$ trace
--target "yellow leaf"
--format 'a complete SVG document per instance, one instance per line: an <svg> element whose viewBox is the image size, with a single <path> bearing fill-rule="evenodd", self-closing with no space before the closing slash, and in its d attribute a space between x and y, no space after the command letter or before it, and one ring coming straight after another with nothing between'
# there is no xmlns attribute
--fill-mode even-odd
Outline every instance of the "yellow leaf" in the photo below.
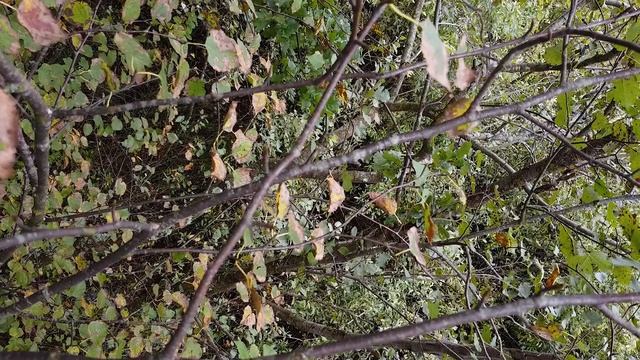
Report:
<svg viewBox="0 0 640 360"><path fill-rule="evenodd" d="M123 308L125 305L126 307L127 302L123 294L119 293L118 293L115 298L114 301L118 309L119 308Z"/></svg>
<svg viewBox="0 0 640 360"><path fill-rule="evenodd" d="M288 212L290 200L290 196L289 192L285 183L279 185L279 189L276 195L277 213L277 218L284 219Z"/></svg>
<svg viewBox="0 0 640 360"><path fill-rule="evenodd" d="M562 333L562 330L560 326L556 324L550 324L546 326L540 326L532 325L530 328L535 334L548 341L552 341L560 337Z"/></svg>
<svg viewBox="0 0 640 360"><path fill-rule="evenodd" d="M429 245L432 245L436 235L437 230L437 226L431 217L432 216L428 216L426 224L425 222L425 231L427 239Z"/></svg>
<svg viewBox="0 0 640 360"><path fill-rule="evenodd" d="M462 97L453 101L448 104L442 114L436 119L435 124L441 124L459 117L463 115L469 108L473 101L474 100L466 97ZM454 137L469 133L472 130L477 126L477 122L472 122L466 124L460 125L453 129L447 131L447 134L452 137Z"/></svg>
<svg viewBox="0 0 640 360"><path fill-rule="evenodd" d="M264 110L266 106L267 102L267 95L264 93L257 93L252 95L252 104L254 112L254 114L257 114Z"/></svg>
<svg viewBox="0 0 640 360"><path fill-rule="evenodd" d="M369 192L369 198L373 201L376 206L391 215L395 215L397 210L397 204L395 200L385 195L383 195L377 192Z"/></svg>
<svg viewBox="0 0 640 360"><path fill-rule="evenodd" d="M342 203L345 199L345 193L342 187L333 177L329 176L327 179L329 187L330 201L329 208L328 212L331 213L337 210Z"/></svg>

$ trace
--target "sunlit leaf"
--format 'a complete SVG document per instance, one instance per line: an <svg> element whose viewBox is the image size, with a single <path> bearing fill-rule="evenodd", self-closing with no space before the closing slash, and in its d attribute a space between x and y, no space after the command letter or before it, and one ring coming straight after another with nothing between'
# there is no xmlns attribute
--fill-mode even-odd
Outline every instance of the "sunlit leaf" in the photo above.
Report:
<svg viewBox="0 0 640 360"><path fill-rule="evenodd" d="M391 215L395 215L397 210L397 204L394 199L380 193L375 192L368 193L369 198L373 201L376 206Z"/></svg>
<svg viewBox="0 0 640 360"><path fill-rule="evenodd" d="M460 98L450 102L445 108L442 114L436 119L436 123L440 124L452 120L461 116L465 114L471 105L473 101L473 99L465 97ZM466 124L460 125L453 129L447 131L447 134L451 137L456 137L468 133L472 130L477 126L477 122L471 122Z"/></svg>
<svg viewBox="0 0 640 360"><path fill-rule="evenodd" d="M224 118L224 119L223 131L229 132L233 132L233 127L235 126L237 119L237 114L236 110L238 103L237 101L232 101Z"/></svg>
<svg viewBox="0 0 640 360"><path fill-rule="evenodd" d="M329 176L327 180L329 187L330 200L328 212L332 213L337 210L345 199L345 193L342 187L333 177Z"/></svg>
<svg viewBox="0 0 640 360"><path fill-rule="evenodd" d="M422 31L420 48L427 65L427 71L430 76L448 90L452 90L448 78L448 71L449 67L448 62L449 57L446 49L440 38L437 30L433 24L429 19L427 19L421 23Z"/></svg>
<svg viewBox="0 0 640 360"><path fill-rule="evenodd" d="M283 181L280 185L278 190L276 194L277 218L284 219L287 215L289 209L290 199L290 194L286 185Z"/></svg>
<svg viewBox="0 0 640 360"><path fill-rule="evenodd" d="M23 0L18 7L17 16L19 21L29 32L32 36L34 41L40 45L47 46L58 42L66 38L66 34L61 29L57 21L53 16L50 10L39 0Z"/></svg>
<svg viewBox="0 0 640 360"><path fill-rule="evenodd" d="M7 179L12 176L14 172L13 168L16 156L16 148L20 129L19 118L19 114L16 103L13 97L7 94L4 90L0 89L0 112L2 115L0 118L0 180Z"/></svg>

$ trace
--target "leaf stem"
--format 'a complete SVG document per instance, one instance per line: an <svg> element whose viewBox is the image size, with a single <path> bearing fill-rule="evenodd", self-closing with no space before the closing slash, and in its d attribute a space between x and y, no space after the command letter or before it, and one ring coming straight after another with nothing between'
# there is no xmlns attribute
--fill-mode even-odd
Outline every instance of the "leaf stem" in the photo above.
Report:
<svg viewBox="0 0 640 360"><path fill-rule="evenodd" d="M393 4L389 4L389 8L399 16L407 20L417 26L421 28L423 28L422 27L421 23L414 19L410 16L403 12Z"/></svg>

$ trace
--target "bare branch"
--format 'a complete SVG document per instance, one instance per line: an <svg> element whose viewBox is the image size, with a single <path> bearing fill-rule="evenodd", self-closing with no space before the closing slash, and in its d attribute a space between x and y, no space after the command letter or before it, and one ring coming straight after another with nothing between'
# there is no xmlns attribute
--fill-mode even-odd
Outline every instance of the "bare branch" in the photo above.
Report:
<svg viewBox="0 0 640 360"><path fill-rule="evenodd" d="M624 329L625 329L635 336L635 337L640 338L640 330L628 321L623 318L611 310L605 305L597 305L596 308L601 311L604 315L612 321L617 324Z"/></svg>

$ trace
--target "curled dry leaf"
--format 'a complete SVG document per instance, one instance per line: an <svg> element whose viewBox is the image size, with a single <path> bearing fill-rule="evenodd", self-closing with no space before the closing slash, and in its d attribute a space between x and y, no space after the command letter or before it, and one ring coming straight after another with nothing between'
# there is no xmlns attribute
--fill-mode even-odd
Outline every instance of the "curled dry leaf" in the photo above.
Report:
<svg viewBox="0 0 640 360"><path fill-rule="evenodd" d="M465 90L469 85L475 81L477 75L475 71L467 66L465 62L464 58L457 59L458 65L456 72L456 77L454 83L455 86L461 90ZM459 53L466 52L466 35L462 34L457 51Z"/></svg>
<svg viewBox="0 0 640 360"><path fill-rule="evenodd" d="M433 24L428 18L421 23L422 31L420 48L427 65L427 71L430 76L448 90L452 90L447 76L449 67L448 63L449 57L446 49L440 38L437 30Z"/></svg>
<svg viewBox="0 0 640 360"><path fill-rule="evenodd" d="M288 212L290 200L290 194L286 185L286 183L281 183L278 190L276 194L277 218L284 219Z"/></svg>
<svg viewBox="0 0 640 360"><path fill-rule="evenodd" d="M345 193L342 187L333 177L329 176L327 180L329 186L330 202L328 212L332 213L337 210L342 203L345 199Z"/></svg>
<svg viewBox="0 0 640 360"><path fill-rule="evenodd" d="M172 301L178 304L182 307L183 311L186 311L188 307L189 303L189 301L185 295L180 292L176 291L171 294L171 297Z"/></svg>
<svg viewBox="0 0 640 360"><path fill-rule="evenodd" d="M549 277L546 279L545 284L545 288L548 289L552 288L555 285L556 281L560 275L560 270L558 266L556 265L553 270Z"/></svg>
<svg viewBox="0 0 640 360"><path fill-rule="evenodd" d="M215 148L212 147L211 151L211 155L212 167L211 176L215 179L219 181L224 181L227 175L227 170L223 161L220 156L217 152Z"/></svg>
<svg viewBox="0 0 640 360"><path fill-rule="evenodd" d="M223 132L224 131L229 132L233 132L233 128L235 125L237 121L237 111L236 111L238 103L237 101L232 101L224 118Z"/></svg>
<svg viewBox="0 0 640 360"><path fill-rule="evenodd" d="M17 109L15 100L0 88L0 114L3 114L0 118L0 180L4 180L13 175L13 168L15 161L16 153L16 149L19 133L19 114Z"/></svg>
<svg viewBox="0 0 640 360"><path fill-rule="evenodd" d="M252 95L252 105L254 110L254 114L257 114L261 112L265 109L267 102L267 95L264 93L257 93Z"/></svg>
<svg viewBox="0 0 640 360"><path fill-rule="evenodd" d="M409 229L407 233L409 241L409 249L412 254L418 263L424 266L426 263L424 256L419 247L419 234L417 228L414 226Z"/></svg>
<svg viewBox="0 0 640 360"><path fill-rule="evenodd" d="M397 204L395 200L389 197L378 192L369 192L369 198L373 201L376 206L391 215L395 215L397 210Z"/></svg>
<svg viewBox="0 0 640 360"><path fill-rule="evenodd" d="M425 223L425 232L428 244L431 245L433 244L433 239L434 241L437 231L437 226L433 220L431 216L428 216Z"/></svg>
<svg viewBox="0 0 640 360"><path fill-rule="evenodd" d="M326 233L325 229L325 225L321 224L318 228L314 229L311 233L312 242L315 248L315 260L319 261L323 259L324 255L324 236Z"/></svg>
<svg viewBox="0 0 640 360"><path fill-rule="evenodd" d="M50 10L39 0L23 0L18 7L17 16L19 21L29 32L36 43L45 47L65 39L66 35L59 26L58 22L53 16Z"/></svg>
<svg viewBox="0 0 640 360"><path fill-rule="evenodd" d="M273 110L274 110L276 114L282 114L286 113L286 104L285 100L277 98L277 93L274 91L271 92L271 97L273 105Z"/></svg>

